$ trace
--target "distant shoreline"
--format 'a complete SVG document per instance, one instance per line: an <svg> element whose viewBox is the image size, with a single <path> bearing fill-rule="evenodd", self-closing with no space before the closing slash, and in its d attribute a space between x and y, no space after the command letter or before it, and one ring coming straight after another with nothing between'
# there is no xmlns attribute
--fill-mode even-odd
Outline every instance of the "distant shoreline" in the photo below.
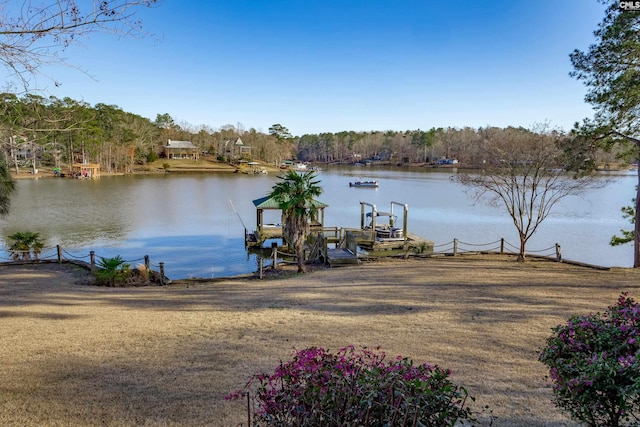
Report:
<svg viewBox="0 0 640 427"><path fill-rule="evenodd" d="M263 170L270 174L278 174L284 170L268 163L261 162L254 168L245 163L234 165L223 163L208 159L196 161L190 160L176 160L160 159L152 163L145 165L137 165L132 172L113 172L109 173L102 171L100 176L144 175L155 174L207 173L233 173L248 174L259 173ZM470 167L463 164L441 164L419 163L397 164L389 162L376 162L372 164L378 166L401 167L412 167L430 169L452 169L477 170L478 168ZM20 173L16 174L11 165L10 168L11 177L15 179L27 179L56 178L52 167L46 166L38 167L38 173L34 174L26 168L22 168ZM627 165L619 167L611 165L606 165L595 170L595 172L629 172L636 171ZM350 163L326 163L314 162L313 165L350 165ZM363 165L358 168L365 169L369 167Z"/></svg>
<svg viewBox="0 0 640 427"><path fill-rule="evenodd" d="M222 163L209 160L194 161L190 160L173 160L161 159L152 163L145 165L137 165L132 172L107 172L101 171L100 176L146 175L153 174L188 173L244 173L249 171L249 167L244 165L236 166L226 163ZM16 174L14 170L10 170L12 178L17 179L25 179L56 178L52 167L46 166L36 168L39 172L35 174L23 167L21 172ZM62 168L63 173L68 174L68 168ZM276 170L275 166L270 167ZM264 167L269 167L265 163ZM64 177L72 178L68 175Z"/></svg>

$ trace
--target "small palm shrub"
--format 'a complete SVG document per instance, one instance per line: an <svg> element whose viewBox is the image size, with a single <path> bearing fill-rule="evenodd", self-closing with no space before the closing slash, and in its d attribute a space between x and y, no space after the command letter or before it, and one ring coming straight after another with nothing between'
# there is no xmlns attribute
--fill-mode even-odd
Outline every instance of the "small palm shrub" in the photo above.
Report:
<svg viewBox="0 0 640 427"><path fill-rule="evenodd" d="M238 399L252 391L253 399L253 425L249 419L247 425L260 426L425 426L441 427L472 420L472 413L466 405L468 394L464 388L453 384L448 378L450 371L428 364L415 365L410 359L400 357L387 361L383 352L365 349L359 350L350 345L333 354L322 348L312 347L297 352L291 361L279 365L272 374L255 374L245 388L229 395L226 399Z"/></svg>
<svg viewBox="0 0 640 427"><path fill-rule="evenodd" d="M557 406L567 411L573 418L590 426L607 426L611 427L640 425L640 305L623 293L619 298L616 305L610 306L603 314L599 313L572 317L564 324L553 328L553 333L547 340L546 345L541 352L539 358L549 369L549 375L553 384L554 402Z"/></svg>
<svg viewBox="0 0 640 427"><path fill-rule="evenodd" d="M11 258L15 260L29 260L33 259L38 260L40 254L44 246L44 242L40 238L39 233L28 231L17 232L7 237L14 241L8 248Z"/></svg>
<svg viewBox="0 0 640 427"><path fill-rule="evenodd" d="M96 270L95 275L99 283L108 286L115 286L123 283L131 273L130 264L128 264L119 255L112 258L100 258L97 264L98 269Z"/></svg>

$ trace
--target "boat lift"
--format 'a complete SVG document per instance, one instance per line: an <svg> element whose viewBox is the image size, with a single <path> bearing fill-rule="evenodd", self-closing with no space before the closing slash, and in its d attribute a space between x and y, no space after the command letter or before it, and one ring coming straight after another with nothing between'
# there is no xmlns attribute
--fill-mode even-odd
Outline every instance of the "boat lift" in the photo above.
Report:
<svg viewBox="0 0 640 427"><path fill-rule="evenodd" d="M405 241L408 236L407 224L408 214L408 205L403 203L392 201L390 205L390 212L386 212L378 211L375 204L360 201L361 207L361 229L366 230L370 230L375 232L375 238L380 241ZM396 221L398 216L394 214L394 206L402 208L403 210L402 226L398 227ZM377 220L378 217L388 217L388 222L380 224ZM367 213L366 205L371 209ZM365 219L369 219L368 223Z"/></svg>

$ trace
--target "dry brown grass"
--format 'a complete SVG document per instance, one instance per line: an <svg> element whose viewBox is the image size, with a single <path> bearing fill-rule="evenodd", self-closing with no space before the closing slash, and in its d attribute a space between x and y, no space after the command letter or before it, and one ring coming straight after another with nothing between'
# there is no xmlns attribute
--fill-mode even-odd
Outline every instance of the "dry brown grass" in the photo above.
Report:
<svg viewBox="0 0 640 427"><path fill-rule="evenodd" d="M292 350L314 345L336 349L345 345L380 346L390 355L399 355L453 369L452 380L464 385L477 399L473 406L477 411L489 404L495 426L553 426L574 425L550 403L551 392L544 382L545 369L536 356L551 328L573 314L599 311L614 303L621 290L639 298L640 271L621 269L602 271L544 261L519 264L508 258L486 256L378 262L361 266L322 270L304 275L283 275L266 280L236 279L202 283L185 281L168 287L106 288L74 284L83 273L70 266L0 267L0 425L38 426L101 425L105 426L162 425L235 426L247 421L241 404L222 400L225 394L243 385L252 372L271 370L280 360L289 358ZM489 425L491 417L480 413L480 425Z"/></svg>

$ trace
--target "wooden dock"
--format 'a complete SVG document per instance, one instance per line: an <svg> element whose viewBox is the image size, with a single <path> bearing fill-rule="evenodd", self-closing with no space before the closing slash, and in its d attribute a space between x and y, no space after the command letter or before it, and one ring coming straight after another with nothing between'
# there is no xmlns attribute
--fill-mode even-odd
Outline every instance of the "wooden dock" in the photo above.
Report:
<svg viewBox="0 0 640 427"><path fill-rule="evenodd" d="M361 201L360 228L324 227L324 209L328 205L314 200L312 204L320 213L320 218L315 218L310 225L310 233L305 244L304 252L305 260L320 260L330 265L356 264L360 261L358 255L359 248L368 255L377 256L388 256L400 253L429 253L434 251L434 243L407 231L408 205L391 201L389 213L378 211L376 205ZM268 196L252 201L257 208L256 230L250 233L245 226L245 244L248 249L257 253L262 251L264 242L268 240L281 240L284 247L283 230L281 224L264 224L263 219L263 211L270 209L275 210L280 206ZM401 221L394 212L394 208L402 210ZM272 248L278 242L271 242Z"/></svg>
<svg viewBox="0 0 640 427"><path fill-rule="evenodd" d="M357 255L350 250L346 248L334 248L327 250L327 254L326 263L333 267L334 266L354 264L358 264L359 262Z"/></svg>

